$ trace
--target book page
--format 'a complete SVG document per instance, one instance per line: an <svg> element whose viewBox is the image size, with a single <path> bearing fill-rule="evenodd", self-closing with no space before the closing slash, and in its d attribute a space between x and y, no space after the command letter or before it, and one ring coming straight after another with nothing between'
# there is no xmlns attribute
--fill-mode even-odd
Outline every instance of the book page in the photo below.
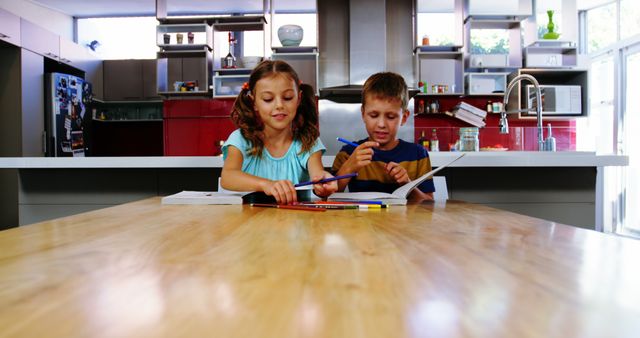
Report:
<svg viewBox="0 0 640 338"><path fill-rule="evenodd" d="M466 153L462 153L451 161L425 174L418 178L403 185L397 189L392 193L396 198L402 198L406 199L412 190L426 180L432 177L434 174L450 165L454 162L463 157Z"/></svg>

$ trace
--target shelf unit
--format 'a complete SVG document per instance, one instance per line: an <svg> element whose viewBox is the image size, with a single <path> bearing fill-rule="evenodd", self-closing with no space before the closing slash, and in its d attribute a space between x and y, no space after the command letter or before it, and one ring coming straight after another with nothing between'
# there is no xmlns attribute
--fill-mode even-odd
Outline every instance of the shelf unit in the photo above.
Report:
<svg viewBox="0 0 640 338"><path fill-rule="evenodd" d="M290 48L282 49L289 51L280 53L275 52L280 49L275 48L271 58L274 60L282 60L288 63L296 72L303 83L308 84L312 86L315 94L319 96L318 72L319 74L318 63L319 56L318 52L307 52L308 48L300 48L300 52L293 52L294 50Z"/></svg>
<svg viewBox="0 0 640 338"><path fill-rule="evenodd" d="M539 68L565 68L576 67L578 64L578 54L577 45L573 42L569 41L551 40L540 40L524 48L525 67L530 68L536 67Z"/></svg>
<svg viewBox="0 0 640 338"><path fill-rule="evenodd" d="M167 97L177 98L183 96L210 96L212 61L212 51L205 46L200 50L177 50L161 51L157 53L157 60L158 68L157 72L158 94ZM199 90L195 91L176 91L172 85L176 82L184 82L186 81L197 81Z"/></svg>
<svg viewBox="0 0 640 338"><path fill-rule="evenodd" d="M572 115L568 116L564 115L545 115L543 110L544 120L564 120L588 116L589 107L588 102L589 78L587 69L540 69L524 68L511 73L508 78L509 81L516 76L522 74L529 74L535 77L538 81L540 85L577 85L581 87L581 99L582 115ZM518 110L522 110L527 107L526 94L525 92L528 82L519 82L510 93L508 105L506 108L509 111ZM517 117L520 119L536 119L535 113L531 115L520 112Z"/></svg>
<svg viewBox="0 0 640 338"><path fill-rule="evenodd" d="M179 50L201 50L205 48L212 49L212 29L210 25L206 23L192 23L190 24L160 24L156 26L156 42L158 47L164 51ZM194 35L193 43L189 43L188 34L190 33ZM178 34L182 34L182 43L178 43ZM165 35L170 40L165 42Z"/></svg>
<svg viewBox="0 0 640 338"><path fill-rule="evenodd" d="M239 94L244 83L249 81L251 69L222 69L214 71L213 82L213 98L235 98Z"/></svg>
<svg viewBox="0 0 640 338"><path fill-rule="evenodd" d="M468 71L473 72L488 68L500 70L513 69L522 67L522 48L521 19L517 17L507 18L491 18L467 17L465 20L465 43L467 56L465 63ZM503 29L508 31L509 39L509 54L473 54L471 51L471 36L473 30L481 30L484 29Z"/></svg>
<svg viewBox="0 0 640 338"><path fill-rule="evenodd" d="M431 92L431 85L448 85L449 91L441 94L463 95L464 76L463 63L463 53L459 51L441 51L425 52L418 50L415 55L415 62L419 81L427 82L428 93L435 94Z"/></svg>
<svg viewBox="0 0 640 338"><path fill-rule="evenodd" d="M465 91L467 95L498 96L504 96L507 84L506 80L509 73L505 72L490 72L476 73L473 72L469 73L465 73L466 80L465 83Z"/></svg>

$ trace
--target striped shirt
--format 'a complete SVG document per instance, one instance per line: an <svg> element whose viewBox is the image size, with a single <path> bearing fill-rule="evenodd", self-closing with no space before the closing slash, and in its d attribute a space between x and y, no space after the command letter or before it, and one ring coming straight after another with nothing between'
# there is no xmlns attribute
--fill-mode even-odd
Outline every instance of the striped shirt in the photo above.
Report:
<svg viewBox="0 0 640 338"><path fill-rule="evenodd" d="M396 162L406 170L410 179L413 180L432 170L429 156L426 150L422 146L399 139L399 144L391 150L385 150L375 149L372 162L358 171L358 176L352 178L349 182L348 187L350 192L375 191L391 193L400 186L387 172L385 168L386 163L391 162ZM351 145L344 145L336 156L331 170L335 174L347 160L356 148ZM435 189L432 178L422 183L418 187L422 192L427 193L434 192ZM361 144L369 139L365 139L355 142Z"/></svg>

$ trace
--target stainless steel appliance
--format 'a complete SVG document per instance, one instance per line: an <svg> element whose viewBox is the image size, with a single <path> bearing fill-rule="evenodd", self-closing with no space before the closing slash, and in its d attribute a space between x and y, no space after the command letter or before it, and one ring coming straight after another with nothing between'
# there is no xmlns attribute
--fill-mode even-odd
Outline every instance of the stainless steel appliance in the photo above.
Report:
<svg viewBox="0 0 640 338"><path fill-rule="evenodd" d="M542 115L567 116L573 116L582 115L582 105L581 86L577 85L540 85L542 97ZM531 115L535 115L535 108L537 104L536 94L533 86L529 85L526 87L527 93L527 105L528 111L524 114Z"/></svg>

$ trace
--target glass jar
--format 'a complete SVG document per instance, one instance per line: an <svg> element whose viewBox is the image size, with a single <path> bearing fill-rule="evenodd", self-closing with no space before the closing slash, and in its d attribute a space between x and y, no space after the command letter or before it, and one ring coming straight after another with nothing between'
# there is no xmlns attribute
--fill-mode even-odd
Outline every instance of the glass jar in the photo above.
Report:
<svg viewBox="0 0 640 338"><path fill-rule="evenodd" d="M479 151L479 129L475 127L469 127L467 128L460 128L459 134L460 140L459 147L459 151Z"/></svg>

